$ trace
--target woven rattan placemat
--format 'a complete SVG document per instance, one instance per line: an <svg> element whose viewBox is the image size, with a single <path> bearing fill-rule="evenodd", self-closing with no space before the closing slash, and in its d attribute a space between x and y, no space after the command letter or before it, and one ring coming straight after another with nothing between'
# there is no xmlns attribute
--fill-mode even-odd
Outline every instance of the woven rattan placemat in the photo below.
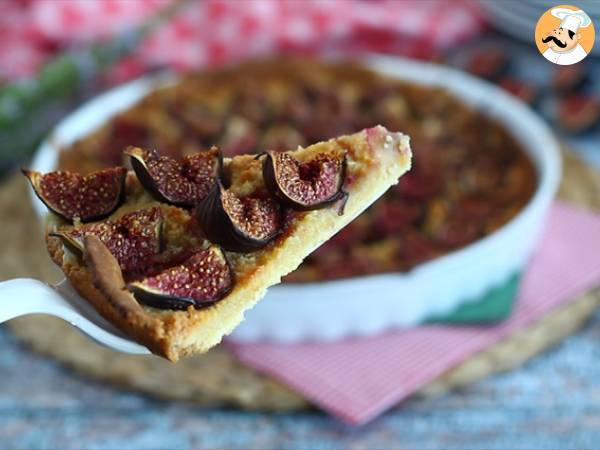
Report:
<svg viewBox="0 0 600 450"><path fill-rule="evenodd" d="M186 359L176 364L172 364L159 358L119 354L98 345L61 320L42 316L31 316L11 321L8 326L21 341L34 350L57 360L78 373L91 378L133 389L164 398L189 401L204 405L230 405L246 409L287 410L309 407L306 400L278 383L247 368L236 361L222 345L205 355ZM453 388L466 385L494 373L511 369L574 332L600 304L600 289L580 297L549 314L533 325L469 359L424 388L419 395L435 395ZM29 276L51 282L60 279L60 273L51 263L42 240L41 228L30 205L26 181L16 174L0 185L0 215L2 222L0 241L3 251L0 261L0 279ZM600 211L600 175L569 154L564 154L564 174L560 194L561 198Z"/></svg>

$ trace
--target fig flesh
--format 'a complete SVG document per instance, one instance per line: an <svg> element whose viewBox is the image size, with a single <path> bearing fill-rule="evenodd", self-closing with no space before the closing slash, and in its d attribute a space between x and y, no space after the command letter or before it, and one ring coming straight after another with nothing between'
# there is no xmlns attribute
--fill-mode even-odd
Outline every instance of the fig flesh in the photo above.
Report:
<svg viewBox="0 0 600 450"><path fill-rule="evenodd" d="M597 98L586 95L578 94L571 94L563 97L558 101L557 114L556 120L564 130L572 134L578 134L592 131L600 125L600 102Z"/></svg>
<svg viewBox="0 0 600 450"><path fill-rule="evenodd" d="M123 202L125 198L125 181L128 170L123 167L117 167L94 172L85 176L75 173L63 171L57 171L44 174L38 172L22 169L23 173L29 180L38 198L53 212L71 222L78 220L82 222L90 222L106 217L116 210Z"/></svg>
<svg viewBox="0 0 600 450"><path fill-rule="evenodd" d="M310 210L319 209L346 197L347 195L342 188L345 180L346 170L346 152L337 152L329 154L321 154L306 162L301 162L292 156L290 152L267 152L263 162L263 177L266 185L270 192L284 203L297 210Z"/></svg>
<svg viewBox="0 0 600 450"><path fill-rule="evenodd" d="M282 209L275 199L268 196L252 195L240 198L230 191L224 188L221 182L217 181L208 195L198 207L196 213L202 228L210 241L218 244L227 250L237 252L250 252L262 248L278 235L282 227Z"/></svg>
<svg viewBox="0 0 600 450"><path fill-rule="evenodd" d="M211 304L223 298L231 289L233 285L233 274L223 251L218 246L212 246L194 254L180 265L169 268L157 274L129 284L129 288L139 302L152 307L163 309L185 310L189 307L200 308Z"/></svg>
<svg viewBox="0 0 600 450"><path fill-rule="evenodd" d="M75 229L50 233L51 236L59 237L67 247L77 254L82 254L84 247L84 236L93 235L99 238L117 260L121 269L125 273L138 273L148 266L161 251L161 233L164 220L161 208L154 207L149 209L137 211L127 214L115 221L109 221L87 224Z"/></svg>
<svg viewBox="0 0 600 450"><path fill-rule="evenodd" d="M222 166L222 156L220 150L214 147L209 150L186 156L181 161L165 156L161 156L155 151L142 150L136 147L130 147L124 152L130 157L132 166L141 184L149 192L158 200L170 204L183 207L192 207L197 204L207 195L219 174Z"/></svg>

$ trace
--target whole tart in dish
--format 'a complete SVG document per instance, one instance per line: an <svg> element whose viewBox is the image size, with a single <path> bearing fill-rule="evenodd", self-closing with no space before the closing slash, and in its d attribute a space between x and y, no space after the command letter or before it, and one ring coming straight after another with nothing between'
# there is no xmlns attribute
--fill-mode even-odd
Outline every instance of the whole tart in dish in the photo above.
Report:
<svg viewBox="0 0 600 450"><path fill-rule="evenodd" d="M513 218L530 201L537 183L536 171L527 155L504 127L441 88L414 84L384 76L358 64L343 62L328 63L304 59L279 59L241 63L234 66L185 76L174 85L158 89L134 106L120 113L98 130L60 151L60 168L86 172L121 164L123 146L133 144L146 148L157 148L172 155L191 154L214 145L221 148L225 157L268 150L284 150L381 124L389 129L402 130L410 135L414 152L413 169L362 215L307 258L301 266L285 279L289 282L309 282L344 278L377 273L407 271L422 263L465 246L493 232Z"/></svg>
<svg viewBox="0 0 600 450"><path fill-rule="evenodd" d="M52 212L47 219L47 246L52 259L60 266L74 288L108 320L154 353L175 361L184 356L207 351L243 320L244 311L250 308L264 295L267 288L298 267L304 258L340 230L384 193L410 167L411 155L407 136L379 126L292 151L222 158L217 148L176 159L137 147L130 147L124 152L135 170L126 174L124 188L117 189L125 169L113 168L83 176L67 172L44 174L25 172L36 191Z"/></svg>

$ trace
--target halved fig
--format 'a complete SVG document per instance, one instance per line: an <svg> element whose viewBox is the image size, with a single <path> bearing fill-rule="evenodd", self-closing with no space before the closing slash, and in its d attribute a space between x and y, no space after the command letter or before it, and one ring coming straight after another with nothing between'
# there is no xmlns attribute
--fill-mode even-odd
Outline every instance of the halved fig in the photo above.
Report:
<svg viewBox="0 0 600 450"><path fill-rule="evenodd" d="M117 260L122 271L126 273L132 273L139 272L153 262L154 258L161 250L161 232L164 219L160 208L155 207L149 209L137 211L127 214L115 221L108 221L84 225L78 228L50 233L50 235L61 238L67 247L78 254L82 254L84 247L84 236L93 235L99 238Z"/></svg>
<svg viewBox="0 0 600 450"><path fill-rule="evenodd" d="M561 65L557 66L552 79L552 85L556 91L562 94L572 93L578 91L580 91L591 82L589 66L583 64Z"/></svg>
<svg viewBox="0 0 600 450"><path fill-rule="evenodd" d="M268 244L281 231L283 219L281 208L274 198L266 196L253 196L239 197L229 190L225 189L219 180L208 195L197 209L197 217L208 239L212 242L219 244L226 250L238 252L250 252L261 248Z"/></svg>
<svg viewBox="0 0 600 450"><path fill-rule="evenodd" d="M507 72L510 67L509 53L501 47L488 47L479 48L471 54L466 66L466 70L477 76L490 80L496 80Z"/></svg>
<svg viewBox="0 0 600 450"><path fill-rule="evenodd" d="M559 99L557 107L557 120L561 127L566 131L573 134L585 133L591 131L600 125L600 99L591 96L579 94L571 94Z"/></svg>
<svg viewBox="0 0 600 450"><path fill-rule="evenodd" d="M222 166L222 156L220 150L214 147L209 150L186 156L181 161L165 156L161 156L155 151L144 150L137 147L129 147L125 152L131 159L132 166L139 180L146 190L160 201L183 207L191 207L197 204L207 195L219 174Z"/></svg>
<svg viewBox="0 0 600 450"><path fill-rule="evenodd" d="M535 85L523 81L513 77L505 77L498 81L498 85L511 94L522 100L529 105L535 105L539 97L539 92Z"/></svg>
<svg viewBox="0 0 600 450"><path fill-rule="evenodd" d="M300 162L289 152L270 152L266 153L263 163L263 177L266 185L270 192L284 203L297 210L312 210L322 208L343 198L347 195L342 188L345 180L347 159L345 152L339 152L328 154L322 154L306 162Z"/></svg>
<svg viewBox="0 0 600 450"><path fill-rule="evenodd" d="M75 173L63 171L57 171L44 174L24 169L22 171L29 180L38 198L53 212L71 222L77 219L83 222L88 222L101 219L111 214L122 204L125 198L125 182L127 171L124 167L117 167L94 172L85 176Z"/></svg>
<svg viewBox="0 0 600 450"><path fill-rule="evenodd" d="M213 246L196 253L180 265L172 267L156 275L129 284L130 289L138 301L152 307L163 309L185 310L190 306L198 308L211 304L223 298L233 288L233 274L225 255L219 247Z"/></svg>

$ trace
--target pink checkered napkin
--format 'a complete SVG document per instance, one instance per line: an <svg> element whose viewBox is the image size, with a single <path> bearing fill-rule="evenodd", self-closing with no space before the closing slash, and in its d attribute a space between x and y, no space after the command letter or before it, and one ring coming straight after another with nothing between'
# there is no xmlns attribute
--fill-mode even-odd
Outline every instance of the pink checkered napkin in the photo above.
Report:
<svg viewBox="0 0 600 450"><path fill-rule="evenodd" d="M365 339L357 339L328 344L279 345L275 344L229 344L241 361L253 368L266 373L286 384L326 411L351 424L362 424L374 418L461 362L538 319L551 310L600 283L600 216L556 201L552 208L547 227L537 254L524 275L514 312L508 320L496 326L424 326Z"/></svg>
<svg viewBox="0 0 600 450"><path fill-rule="evenodd" d="M147 67L168 65L182 70L257 56L296 50L314 51L318 50L363 51L406 55L427 58L440 49L448 48L479 33L483 26L481 9L474 0L432 0L425 2L414 0L380 0L376 2L357 0L251 0L241 1L219 0L193 1L143 42L134 54L113 71L125 78L136 76ZM37 0L1 0L0 8L0 78L14 79L35 73L46 59L58 49L73 47L115 35L131 29L174 0L79 0L59 1Z"/></svg>

